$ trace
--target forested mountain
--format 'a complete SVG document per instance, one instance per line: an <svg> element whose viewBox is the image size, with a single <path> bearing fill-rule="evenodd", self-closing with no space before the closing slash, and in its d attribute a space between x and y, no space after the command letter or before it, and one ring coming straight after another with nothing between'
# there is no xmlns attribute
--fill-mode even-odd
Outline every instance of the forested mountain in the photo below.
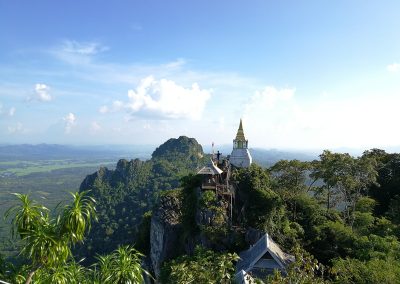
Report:
<svg viewBox="0 0 400 284"><path fill-rule="evenodd" d="M142 161L137 159L129 161L123 159L118 162L115 170L110 170L106 168L101 168L95 173L86 177L80 187L81 192L90 190L90 194L97 200L98 222L94 223L91 231L84 246L78 248L77 253L90 259L97 254L108 253L122 244L129 244L133 243L144 213L152 209L161 192L179 187L181 178L193 172L207 162L201 146L195 139L182 136L176 139L170 139L160 146L154 151L150 160Z"/></svg>

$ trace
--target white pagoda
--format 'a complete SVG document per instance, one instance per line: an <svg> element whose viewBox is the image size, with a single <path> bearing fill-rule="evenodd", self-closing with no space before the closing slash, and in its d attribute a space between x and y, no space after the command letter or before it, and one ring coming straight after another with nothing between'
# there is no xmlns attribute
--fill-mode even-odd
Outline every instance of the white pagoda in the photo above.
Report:
<svg viewBox="0 0 400 284"><path fill-rule="evenodd" d="M248 140L245 139L242 123L242 119L240 119L240 122L236 137L233 141L233 149L229 159L230 163L231 164L236 167L248 167L250 166L252 162L252 158L248 149Z"/></svg>

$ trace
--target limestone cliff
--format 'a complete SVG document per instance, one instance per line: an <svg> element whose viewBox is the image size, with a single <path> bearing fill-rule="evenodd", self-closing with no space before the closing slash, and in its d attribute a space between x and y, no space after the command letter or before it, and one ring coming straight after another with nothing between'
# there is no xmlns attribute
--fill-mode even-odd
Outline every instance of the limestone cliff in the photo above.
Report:
<svg viewBox="0 0 400 284"><path fill-rule="evenodd" d="M181 201L178 195L169 193L160 198L158 207L153 212L151 221L150 238L150 242L151 246L150 251L150 256L153 270L156 277L159 277L161 266L164 261L177 256L183 250L179 246L180 242L180 238L182 231L182 224L180 223L181 217Z"/></svg>

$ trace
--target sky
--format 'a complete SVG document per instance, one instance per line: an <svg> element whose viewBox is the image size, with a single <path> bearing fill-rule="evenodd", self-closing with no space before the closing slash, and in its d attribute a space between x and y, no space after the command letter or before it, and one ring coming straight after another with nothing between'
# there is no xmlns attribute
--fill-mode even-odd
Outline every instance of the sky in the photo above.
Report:
<svg viewBox="0 0 400 284"><path fill-rule="evenodd" d="M241 117L249 147L287 149L384 148L400 146L400 1L341 0L335 1L201 0L135 0L42 1L0 0L0 143L52 143L82 145L101 144L159 144L172 137L183 135L195 138L204 145L232 144Z"/></svg>

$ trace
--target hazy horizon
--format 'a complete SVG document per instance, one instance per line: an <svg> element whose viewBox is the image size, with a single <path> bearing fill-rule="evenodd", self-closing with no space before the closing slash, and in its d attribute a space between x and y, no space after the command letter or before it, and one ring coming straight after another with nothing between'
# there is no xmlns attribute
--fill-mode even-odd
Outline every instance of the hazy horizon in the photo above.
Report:
<svg viewBox="0 0 400 284"><path fill-rule="evenodd" d="M48 143L0 143L0 147L5 146L13 146L30 145L34 146L47 145L52 146L52 145L69 147L88 150L118 151L126 151L124 152L143 150L151 154L155 149L162 144L90 144L70 144ZM251 147L248 149L258 151L279 152L283 152L313 155L317 156L325 150L329 150L334 152L347 153L354 155L361 155L364 151L374 149L372 148L350 148L346 147L330 148L318 148L310 149L300 148L285 148ZM221 151L223 155L229 155L232 149L232 145L228 144L221 144L223 145L214 144L214 152ZM387 148L379 148L389 153L400 152L400 145ZM202 145L204 153L212 153L213 149L211 145L199 143ZM174 139L178 137L170 137Z"/></svg>

